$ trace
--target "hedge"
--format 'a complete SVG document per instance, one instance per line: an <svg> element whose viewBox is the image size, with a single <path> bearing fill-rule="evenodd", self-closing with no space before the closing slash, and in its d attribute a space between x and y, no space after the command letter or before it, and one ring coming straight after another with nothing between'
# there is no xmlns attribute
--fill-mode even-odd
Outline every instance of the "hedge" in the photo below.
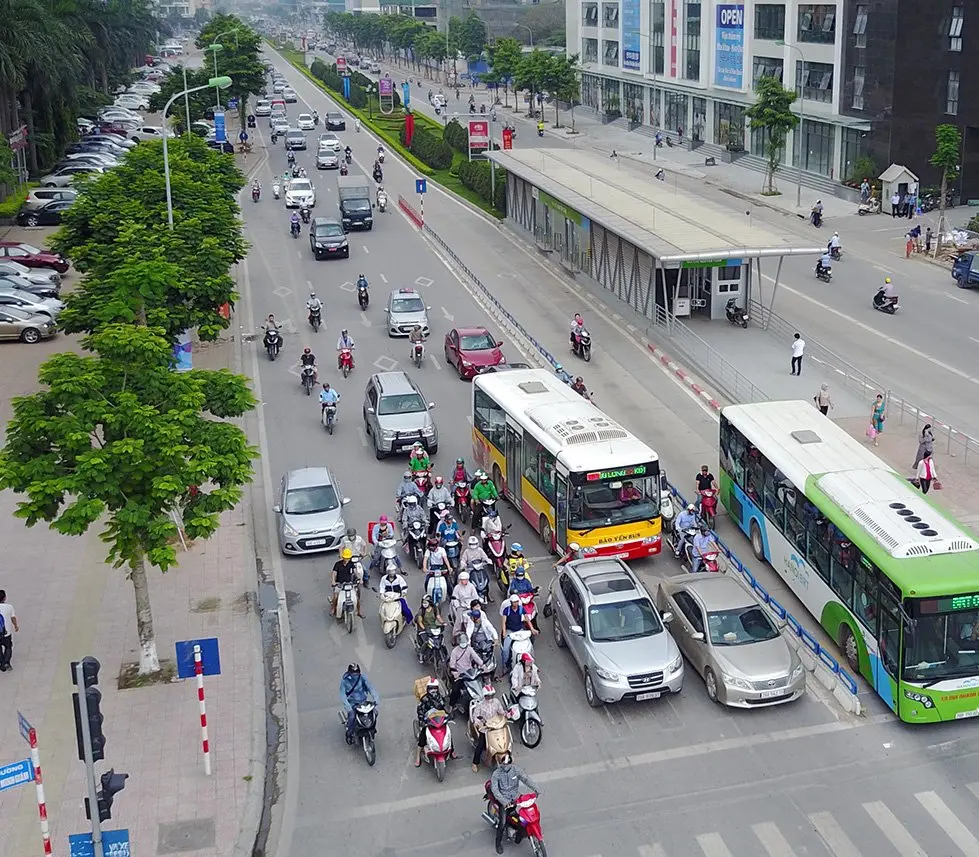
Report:
<svg viewBox="0 0 979 857"><path fill-rule="evenodd" d="M461 125L456 119L453 119L445 125L443 132L443 140L455 149L468 157L468 130Z"/></svg>
<svg viewBox="0 0 979 857"><path fill-rule="evenodd" d="M436 170L445 170L451 168L453 161L453 150L450 145L433 133L422 128L415 128L409 150L424 163ZM400 138L403 145L407 145L407 137L406 130L403 126L400 133Z"/></svg>
<svg viewBox="0 0 979 857"><path fill-rule="evenodd" d="M343 87L343 77L337 73L335 64L328 66L318 58L310 65L310 73L333 92L342 97ZM367 87L373 84L371 80L359 72L354 72L350 77L350 96L348 103L353 107L359 109L366 109L368 105ZM396 110L401 108L401 99L396 86L393 92L394 106Z"/></svg>
<svg viewBox="0 0 979 857"><path fill-rule="evenodd" d="M506 212L506 172L501 168L496 168L495 202L493 194L492 171L490 164L484 161L471 161L465 160L459 162L456 166L459 179L463 186L474 192L487 202L493 204L496 209L502 213Z"/></svg>

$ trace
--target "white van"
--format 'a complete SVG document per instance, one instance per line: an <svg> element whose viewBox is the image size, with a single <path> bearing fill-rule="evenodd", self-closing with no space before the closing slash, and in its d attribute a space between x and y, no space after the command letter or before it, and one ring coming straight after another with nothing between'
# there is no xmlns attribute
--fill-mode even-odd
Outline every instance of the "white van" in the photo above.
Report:
<svg viewBox="0 0 979 857"><path fill-rule="evenodd" d="M164 56L170 55L175 56L182 56L184 52L183 47L179 42L171 42L161 46L161 54Z"/></svg>

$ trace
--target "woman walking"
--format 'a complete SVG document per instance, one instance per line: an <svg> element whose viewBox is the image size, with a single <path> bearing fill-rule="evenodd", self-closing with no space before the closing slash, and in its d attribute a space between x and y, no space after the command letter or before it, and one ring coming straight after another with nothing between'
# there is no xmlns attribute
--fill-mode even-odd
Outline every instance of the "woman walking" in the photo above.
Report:
<svg viewBox="0 0 979 857"><path fill-rule="evenodd" d="M817 408L823 415L827 415L830 408L834 407L828 388L828 384L823 383L814 399Z"/></svg>
<svg viewBox="0 0 979 857"><path fill-rule="evenodd" d="M926 451L923 456L917 467L917 477L920 489L923 494L927 494L931 486L933 481L937 479L937 470L930 451Z"/></svg>
<svg viewBox="0 0 979 857"><path fill-rule="evenodd" d="M871 423L874 445L879 447L879 436L883 431L886 416L885 411L885 403L882 394L877 394L871 415Z"/></svg>
<svg viewBox="0 0 979 857"><path fill-rule="evenodd" d="M934 434L932 430L932 425L929 423L924 426L921 433L915 459L911 469L915 471L926 453L933 454L934 438Z"/></svg>

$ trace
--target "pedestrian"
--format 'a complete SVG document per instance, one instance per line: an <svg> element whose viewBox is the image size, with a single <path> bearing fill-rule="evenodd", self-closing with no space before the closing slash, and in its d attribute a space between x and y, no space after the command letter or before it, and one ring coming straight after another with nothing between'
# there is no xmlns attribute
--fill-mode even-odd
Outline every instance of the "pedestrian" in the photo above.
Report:
<svg viewBox="0 0 979 857"><path fill-rule="evenodd" d="M906 214L908 219L912 219L916 212L917 204L916 195L913 193L908 193L908 205Z"/></svg>
<svg viewBox="0 0 979 857"><path fill-rule="evenodd" d="M790 374L796 376L801 375L801 368L805 345L805 341L801 338L801 334L796 331L791 346L791 370Z"/></svg>
<svg viewBox="0 0 979 857"><path fill-rule="evenodd" d="M828 384L823 383L820 388L819 392L814 397L814 401L817 407L823 415L828 415L828 411L834 407L828 387Z"/></svg>
<svg viewBox="0 0 979 857"><path fill-rule="evenodd" d="M872 438L875 446L879 446L879 435L883 432L886 416L884 399L882 394L877 394L872 410L870 421Z"/></svg>
<svg viewBox="0 0 979 857"><path fill-rule="evenodd" d="M926 231L925 240L925 253L930 254L931 249L931 245L933 238L933 233L931 227L927 227Z"/></svg>
<svg viewBox="0 0 979 857"><path fill-rule="evenodd" d="M923 456L917 467L917 477L920 489L923 494L927 494L932 484L937 478L937 468L933 460L931 451L926 451Z"/></svg>
<svg viewBox="0 0 979 857"><path fill-rule="evenodd" d="M861 202L865 204L868 200L870 195L870 185L867 178L864 178L860 186L860 194Z"/></svg>
<svg viewBox="0 0 979 857"><path fill-rule="evenodd" d="M898 215L901 198L899 193L895 191L891 198L892 212L892 218L897 217Z"/></svg>
<svg viewBox="0 0 979 857"><path fill-rule="evenodd" d="M922 429L914 462L912 466L912 470L916 469L926 453L932 455L934 444L934 435L931 424L927 423Z"/></svg>
<svg viewBox="0 0 979 857"><path fill-rule="evenodd" d="M906 248L906 259L909 259L911 255L914 250L914 238L910 230L905 234Z"/></svg>
<svg viewBox="0 0 979 857"><path fill-rule="evenodd" d="M19 632L19 626L14 607L6 601L6 590L0 590L0 672L11 670L12 644L12 632Z"/></svg>

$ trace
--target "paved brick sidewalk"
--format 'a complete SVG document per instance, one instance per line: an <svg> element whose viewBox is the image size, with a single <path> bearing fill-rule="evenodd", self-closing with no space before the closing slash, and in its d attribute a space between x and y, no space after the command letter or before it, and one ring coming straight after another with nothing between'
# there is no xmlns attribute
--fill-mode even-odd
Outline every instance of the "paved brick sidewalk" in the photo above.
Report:
<svg viewBox="0 0 979 857"><path fill-rule="evenodd" d="M124 791L117 796L108 829L129 828L134 854L249 855L258 822L264 774L265 714L260 634L253 597L256 577L245 508L228 513L215 537L180 554L180 566L164 575L151 569L149 580L160 657L173 659L176 640L214 636L220 640L222 676L208 679L206 687L213 770L210 779L203 772L196 687L194 681L120 691L115 680L123 664L138 660L133 591L123 572L104 565L105 546L93 535L77 538L60 537L41 525L29 531L12 515L15 499L10 493L0 495L0 537L8 555L0 580L19 616L21 631L15 635L13 670L0 676L0 764L28 757L28 749L18 732L17 711L25 713L37 730L55 855L68 854L67 834L88 831L82 800L85 795L84 766L76 757L68 662L90 654L101 660L102 711L105 716L106 758L96 771L115 770L131 774ZM0 793L0 857L21 857L42 852L35 791L30 785ZM66 346L64 338L34 347L12 345L4 353L11 371L4 372L0 418L4 426L11 413L9 397L34 390L37 362ZM230 343L195 351L196 366L215 368L230 365Z"/></svg>

